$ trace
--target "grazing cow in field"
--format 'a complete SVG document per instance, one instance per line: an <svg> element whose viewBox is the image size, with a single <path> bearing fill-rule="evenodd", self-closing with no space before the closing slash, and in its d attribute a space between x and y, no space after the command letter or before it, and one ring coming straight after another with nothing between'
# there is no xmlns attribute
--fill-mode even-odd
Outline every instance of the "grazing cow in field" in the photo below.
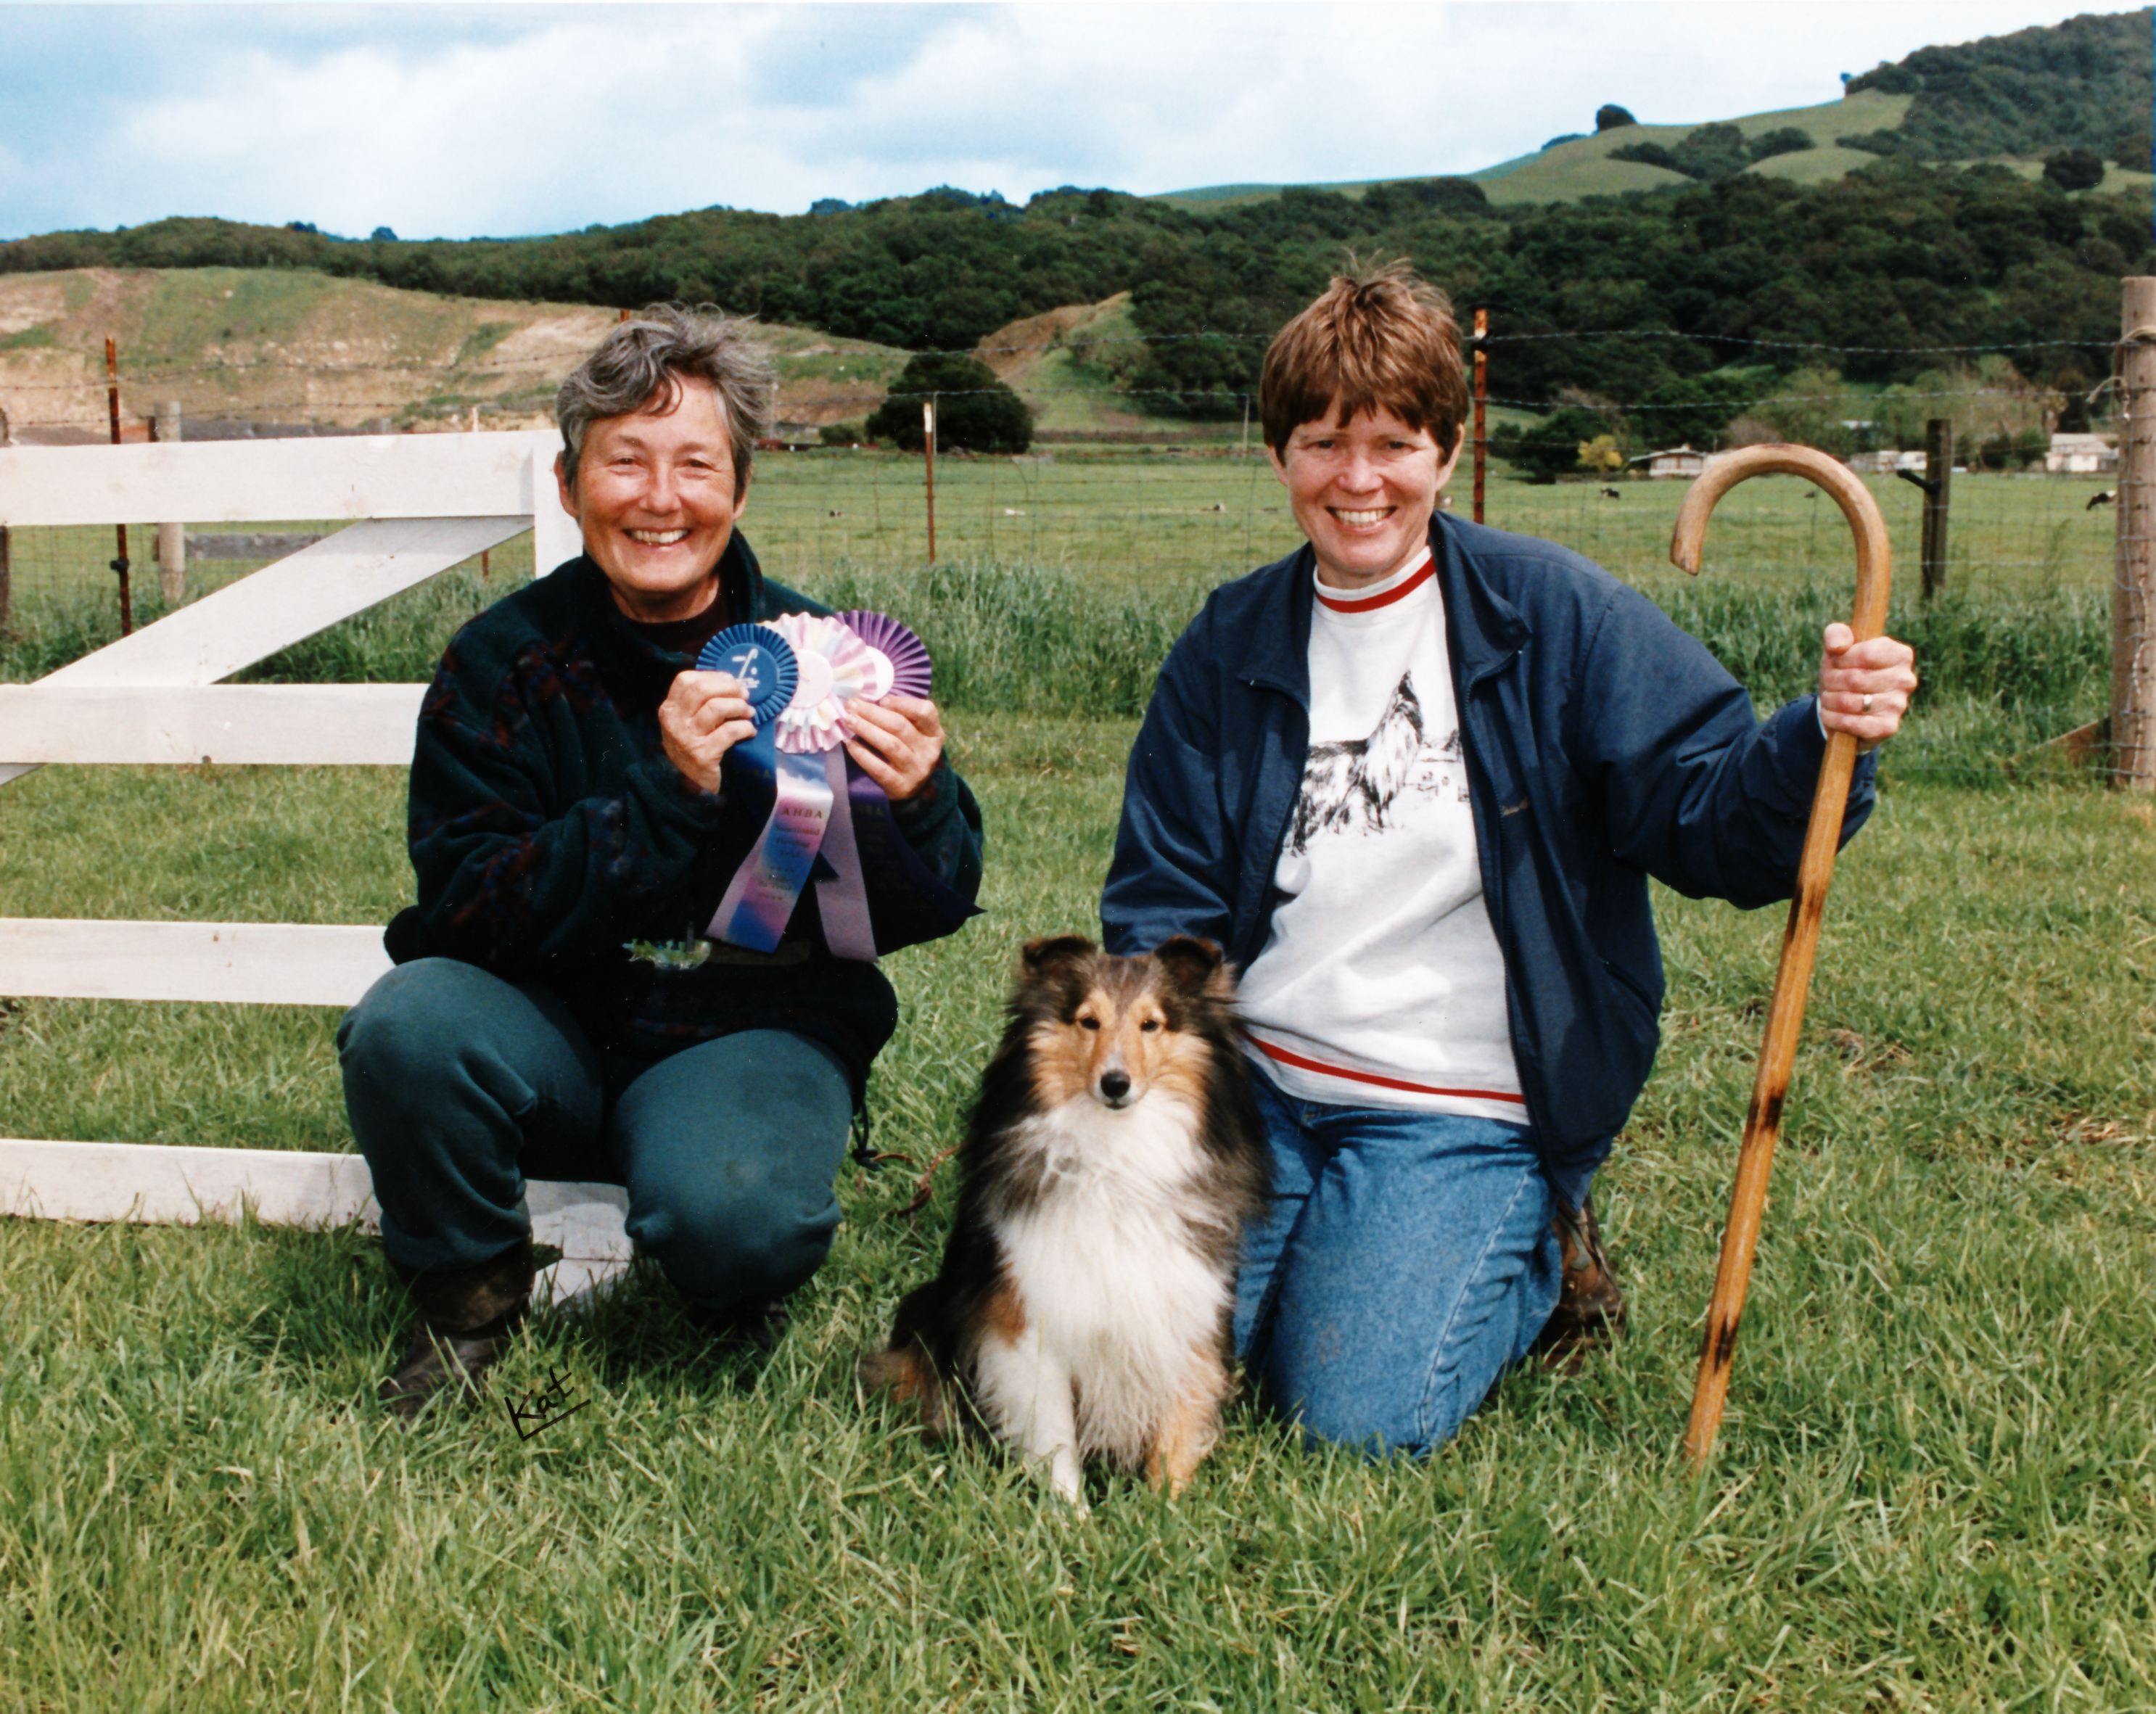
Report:
<svg viewBox="0 0 2156 1714"><path fill-rule="evenodd" d="M1614 487L1604 486L1599 489L1600 496L1612 500L1621 500L1623 495L1620 490Z"/></svg>
<svg viewBox="0 0 2156 1714"><path fill-rule="evenodd" d="M2091 496L2085 507L2085 511L2092 511L2102 506L2112 505L2116 500L2116 490L2100 491Z"/></svg>

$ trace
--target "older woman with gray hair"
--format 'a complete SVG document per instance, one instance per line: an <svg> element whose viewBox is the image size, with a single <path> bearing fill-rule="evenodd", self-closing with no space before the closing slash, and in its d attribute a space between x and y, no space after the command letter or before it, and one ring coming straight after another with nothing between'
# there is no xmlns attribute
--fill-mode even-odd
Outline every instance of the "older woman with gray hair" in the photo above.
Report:
<svg viewBox="0 0 2156 1714"><path fill-rule="evenodd" d="M755 731L741 683L694 666L705 642L731 625L822 608L764 577L741 531L756 441L769 423L776 378L764 354L717 312L658 305L614 329L559 390L559 497L581 528L583 554L482 613L452 639L423 705L410 785L408 835L418 896L385 936L395 966L346 1018L337 1036L349 1116L372 1174L386 1251L419 1310L419 1326L381 1396L393 1412L413 1415L445 1388L465 1392L503 1351L530 1301L535 1261L523 1187L527 1176L618 1181L629 1190L628 1232L681 1293L691 1317L720 1335L767 1345L784 1321L781 1301L822 1264L839 1216L832 1187L871 1061L896 1026L894 991L874 962L832 952L808 890L774 952L757 952L699 938L762 828L762 808L727 790L726 755ZM849 705L851 759L886 793L898 831L936 878L969 899L978 886L982 850L978 806L946 761L936 706L896 695Z"/></svg>

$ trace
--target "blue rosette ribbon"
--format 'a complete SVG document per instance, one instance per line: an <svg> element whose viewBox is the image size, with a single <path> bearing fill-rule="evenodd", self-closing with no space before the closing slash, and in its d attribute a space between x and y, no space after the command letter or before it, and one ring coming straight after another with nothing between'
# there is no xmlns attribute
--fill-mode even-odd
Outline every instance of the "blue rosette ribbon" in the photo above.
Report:
<svg viewBox="0 0 2156 1714"><path fill-rule="evenodd" d="M799 679L798 665L791 646L777 631L761 624L736 624L721 631L707 640L697 659L697 670L728 672L742 685L743 695L750 705L750 717L760 729L769 726L792 700Z"/></svg>

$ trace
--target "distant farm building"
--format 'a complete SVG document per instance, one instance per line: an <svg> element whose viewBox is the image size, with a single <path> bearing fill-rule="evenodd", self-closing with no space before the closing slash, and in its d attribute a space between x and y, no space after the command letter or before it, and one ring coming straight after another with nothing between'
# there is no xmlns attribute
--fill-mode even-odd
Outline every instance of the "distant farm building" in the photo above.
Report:
<svg viewBox="0 0 2156 1714"><path fill-rule="evenodd" d="M1650 478L1694 478L1703 471L1707 455L1686 444L1676 449L1656 451L1634 458L1630 462L1635 465L1644 464Z"/></svg>
<svg viewBox="0 0 2156 1714"><path fill-rule="evenodd" d="M1848 460L1849 467L1857 473L1889 474L1904 471L1917 475L1927 474L1928 468L1928 453L1919 449L1888 449L1876 452L1855 454Z"/></svg>
<svg viewBox="0 0 2156 1714"><path fill-rule="evenodd" d="M2116 444L2107 438L2096 434L2052 434L2044 464L2046 472L2065 474L2113 474L2120 469L2119 455Z"/></svg>

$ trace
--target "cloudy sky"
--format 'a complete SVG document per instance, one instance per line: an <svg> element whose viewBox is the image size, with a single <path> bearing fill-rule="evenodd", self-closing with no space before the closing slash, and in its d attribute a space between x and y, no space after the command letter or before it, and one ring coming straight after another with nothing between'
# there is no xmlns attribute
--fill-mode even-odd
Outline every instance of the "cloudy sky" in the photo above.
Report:
<svg viewBox="0 0 2156 1714"><path fill-rule="evenodd" d="M1148 192L1229 182L1323 182L1476 170L1592 126L1596 106L1614 100L1647 122L1701 121L1835 100L1840 78L1922 47L2057 22L2077 12L2133 10L2118 0L1825 0L1802 7L1734 0L1486 0L1486 3L886 5L880 4L22 4L0 0L0 237L205 214L360 234L385 224L406 238L552 232L716 204L796 213L822 196L855 202L949 183L1017 200L1065 182Z"/></svg>

